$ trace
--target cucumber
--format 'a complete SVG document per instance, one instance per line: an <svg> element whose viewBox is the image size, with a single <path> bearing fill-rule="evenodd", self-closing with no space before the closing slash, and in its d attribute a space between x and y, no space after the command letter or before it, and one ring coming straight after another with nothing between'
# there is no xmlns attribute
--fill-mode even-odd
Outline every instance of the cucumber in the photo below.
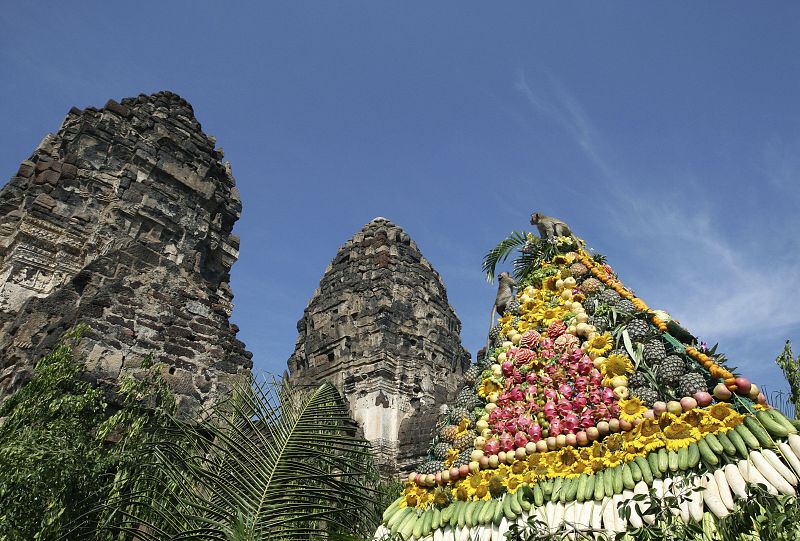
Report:
<svg viewBox="0 0 800 541"><path fill-rule="evenodd" d="M705 440L709 447L714 453L719 455L724 452L724 448L717 438L714 433L710 433L706 435Z"/></svg>
<svg viewBox="0 0 800 541"><path fill-rule="evenodd" d="M737 452L741 458L748 458L748 451L747 446L740 434L735 430L729 430L726 434L729 440L734 446L736 448Z"/></svg>
<svg viewBox="0 0 800 541"><path fill-rule="evenodd" d="M678 454L678 466L679 470L683 471L688 469L688 447L683 447L678 450L677 456Z"/></svg>
<svg viewBox="0 0 800 541"><path fill-rule="evenodd" d="M657 451L652 451L647 458L648 464L650 468L650 471L655 478L662 478L659 462L658 453Z"/></svg>
<svg viewBox="0 0 800 541"><path fill-rule="evenodd" d="M408 538L414 535L415 530L419 527L420 535L415 537L421 537L422 515L418 516L414 515L412 519L404 523L402 527L399 531L399 535L403 538Z"/></svg>
<svg viewBox="0 0 800 541"><path fill-rule="evenodd" d="M572 484L572 480L568 478L564 478L564 481L558 495L558 501L565 504L567 494L570 489L570 485Z"/></svg>
<svg viewBox="0 0 800 541"><path fill-rule="evenodd" d="M565 493L565 501L570 502L575 501L579 487L580 482L580 478L572 478Z"/></svg>
<svg viewBox="0 0 800 541"><path fill-rule="evenodd" d="M504 517L503 509L502 500L494 499L494 514L492 518L492 523L498 526Z"/></svg>
<svg viewBox="0 0 800 541"><path fill-rule="evenodd" d="M543 493L545 500L550 500L553 488L554 482L552 479L547 479L542 483L542 487Z"/></svg>
<svg viewBox="0 0 800 541"><path fill-rule="evenodd" d="M398 512L393 515L389 520L386 525L392 533L396 533L400 526L410 515L415 513L414 508L407 507L402 509Z"/></svg>
<svg viewBox="0 0 800 541"><path fill-rule="evenodd" d="M433 511L433 515L431 523L431 529L434 530L438 529L442 525L441 518L442 513L440 509L435 507Z"/></svg>
<svg viewBox="0 0 800 541"><path fill-rule="evenodd" d="M774 420L783 426L787 429L788 434L797 434L798 432L797 428L792 424L790 420L786 417L778 409L772 408L766 411L771 415Z"/></svg>
<svg viewBox="0 0 800 541"><path fill-rule="evenodd" d="M649 462L642 457L635 457L635 463L639 468L642 476L642 480L649 486L651 486L653 482L653 475L651 470L649 466Z"/></svg>
<svg viewBox="0 0 800 541"><path fill-rule="evenodd" d="M577 502L582 503L585 499L586 488L588 483L589 476L583 473L579 478L577 487L576 498Z"/></svg>
<svg viewBox="0 0 800 541"><path fill-rule="evenodd" d="M587 475L587 481L584 493L584 501L589 501L594 499L596 478L596 475L594 473Z"/></svg>
<svg viewBox="0 0 800 541"><path fill-rule="evenodd" d="M696 467L699 463L701 458L697 444L694 442L687 447L688 457L687 462L688 468L692 468Z"/></svg>
<svg viewBox="0 0 800 541"><path fill-rule="evenodd" d="M734 427L734 430L740 435L747 447L753 450L756 450L761 448L760 444L756 438L750 430L743 424L739 424Z"/></svg>
<svg viewBox="0 0 800 541"><path fill-rule="evenodd" d="M635 486L635 482L632 475L630 463L626 463L622 465L622 479L624 488L628 490L632 490Z"/></svg>
<svg viewBox="0 0 800 541"><path fill-rule="evenodd" d="M595 501L602 501L605 495L603 471L595 472L594 477L593 496Z"/></svg>
<svg viewBox="0 0 800 541"><path fill-rule="evenodd" d="M519 488L517 492L518 497L518 501L523 511L527 511L530 510L532 497L533 496L532 489L526 484Z"/></svg>
<svg viewBox="0 0 800 541"><path fill-rule="evenodd" d="M452 517L456 508L455 502L451 502L447 507L443 508L441 513L440 524L443 526L450 523Z"/></svg>
<svg viewBox="0 0 800 541"><path fill-rule="evenodd" d="M506 493L502 501L503 510L503 514L507 520L511 521L515 520L517 515L513 512L511 500L516 501L513 495Z"/></svg>
<svg viewBox="0 0 800 541"><path fill-rule="evenodd" d="M483 507L485 500L479 500L476 502L472 501L468 502L468 509L465 515L465 522L466 526L471 528L477 524L477 520Z"/></svg>
<svg viewBox="0 0 800 541"><path fill-rule="evenodd" d="M719 463L719 459L715 453L711 450L705 439L702 439L697 442L697 446L701 456L703 462L710 466L715 466Z"/></svg>
<svg viewBox="0 0 800 541"><path fill-rule="evenodd" d="M462 528L466 525L466 516L468 511L470 507L469 502L463 502L459 508L457 520L457 525Z"/></svg>
<svg viewBox="0 0 800 541"><path fill-rule="evenodd" d="M669 463L668 454L667 449L662 447L658 451L658 460L659 468L662 474L667 472Z"/></svg>
<svg viewBox="0 0 800 541"><path fill-rule="evenodd" d="M770 435L776 438L785 438L788 436L789 432L786 427L782 424L776 421L774 417L767 411L756 411L755 415L757 419L767 430Z"/></svg>
<svg viewBox="0 0 800 541"><path fill-rule="evenodd" d="M744 424L755 437L763 448L771 448L775 446L773 441L764 426L760 423L758 419L750 415L746 415L744 419Z"/></svg>
<svg viewBox="0 0 800 541"><path fill-rule="evenodd" d="M551 495L551 501L555 502L559 500L561 490L564 483L564 478L559 477L554 480L553 489Z"/></svg>
<svg viewBox="0 0 800 541"><path fill-rule="evenodd" d="M668 451L668 467L670 471L674 472L678 471L679 467L679 459L677 451Z"/></svg>
<svg viewBox="0 0 800 541"><path fill-rule="evenodd" d="M642 480L642 472L637 462L634 460L629 462L628 462L633 480L636 484L637 483Z"/></svg>
<svg viewBox="0 0 800 541"><path fill-rule="evenodd" d="M431 515L430 508L421 515L415 523L413 529L413 533L414 537L421 538L423 534L425 527L425 523L428 522L428 528L430 525Z"/></svg>
<svg viewBox="0 0 800 541"><path fill-rule="evenodd" d="M397 523L390 529L393 534L398 534L404 530L407 523L410 523L412 528L414 523L417 519L417 515L415 509L405 508L411 512L403 515L403 519ZM407 536L406 537L410 536L410 532Z"/></svg>
<svg viewBox="0 0 800 541"><path fill-rule="evenodd" d="M623 475L622 466L618 465L612 469L613 475L613 488L615 494L621 494L624 488Z"/></svg>
<svg viewBox="0 0 800 541"><path fill-rule="evenodd" d="M792 425L793 426L800 431L800 419L789 419L789 421Z"/></svg>
<svg viewBox="0 0 800 541"><path fill-rule="evenodd" d="M487 524L492 520L494 513L494 506L496 500L492 499L487 501L485 505L484 505L478 518L478 523L483 525Z"/></svg>
<svg viewBox="0 0 800 541"><path fill-rule="evenodd" d="M519 516L522 512L522 508L519 502L518 498L515 494L505 495L508 499L510 495L510 500L509 504L512 511L515 516Z"/></svg>
<svg viewBox="0 0 800 541"><path fill-rule="evenodd" d="M400 502L403 498L402 497L397 499L391 504L387 508L384 512L382 516L382 521L384 524L388 522L391 517L400 509L399 506Z"/></svg>
<svg viewBox="0 0 800 541"><path fill-rule="evenodd" d="M604 485L604 491L606 496L613 496L614 492L614 473L611 468L607 468L603 473Z"/></svg>
<svg viewBox="0 0 800 541"><path fill-rule="evenodd" d="M533 499L535 506L540 507L544 504L544 497L543 493L542 488L538 482L533 488Z"/></svg>
<svg viewBox="0 0 800 541"><path fill-rule="evenodd" d="M725 432L720 432L715 435L719 442L723 447L726 454L733 456L735 456L737 452L737 449L731 441Z"/></svg>

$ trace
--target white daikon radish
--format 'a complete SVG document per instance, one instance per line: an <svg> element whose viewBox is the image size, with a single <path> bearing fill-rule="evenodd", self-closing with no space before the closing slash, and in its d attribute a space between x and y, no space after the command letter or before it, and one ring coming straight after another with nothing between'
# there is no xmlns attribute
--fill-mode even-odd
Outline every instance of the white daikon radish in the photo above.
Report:
<svg viewBox="0 0 800 541"><path fill-rule="evenodd" d="M724 472L722 469L716 469L713 474L719 491L720 498L729 511L733 511L736 507L730 487Z"/></svg>
<svg viewBox="0 0 800 541"><path fill-rule="evenodd" d="M798 483L798 479L791 471L781 459L779 456L769 449L763 449L760 451L774 469L788 482L793 486L796 487Z"/></svg>
<svg viewBox="0 0 800 541"><path fill-rule="evenodd" d="M791 448L787 443L783 442L778 442L778 446L784 458L788 463L791 467L795 475L800 476L800 459L794 453Z"/></svg>
<svg viewBox="0 0 800 541"><path fill-rule="evenodd" d="M794 495L795 493L794 489L768 461L761 452L755 450L750 453L750 457L759 473L761 473L765 479L783 494Z"/></svg>
<svg viewBox="0 0 800 541"><path fill-rule="evenodd" d="M692 478L691 489L689 496L689 510L692 520L699 522L703 520L704 508L702 491L698 490L701 484L701 479L696 476Z"/></svg>
<svg viewBox="0 0 800 541"><path fill-rule="evenodd" d="M747 498L746 482L738 468L733 464L727 464L724 468L725 477L732 492L739 498Z"/></svg>
<svg viewBox="0 0 800 541"><path fill-rule="evenodd" d="M591 526L592 530L599 531L602 527L602 501L591 501Z"/></svg>
<svg viewBox="0 0 800 541"><path fill-rule="evenodd" d="M723 518L729 514L728 509L722 501L720 497L718 487L712 474L707 473L702 476L701 483L701 487L705 488L703 495L704 502L711 512L719 518Z"/></svg>

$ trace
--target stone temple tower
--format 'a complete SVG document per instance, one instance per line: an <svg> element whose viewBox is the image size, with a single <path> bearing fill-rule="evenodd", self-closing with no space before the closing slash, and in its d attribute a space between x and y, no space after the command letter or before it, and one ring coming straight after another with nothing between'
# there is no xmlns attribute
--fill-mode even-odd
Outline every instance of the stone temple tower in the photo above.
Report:
<svg viewBox="0 0 800 541"><path fill-rule="evenodd" d="M299 334L294 352L288 361L290 381L296 385L316 385L323 381L331 381L349 401L351 412L375 450L382 470L389 475L408 472L426 451L441 406L453 397L470 363L470 356L460 343L461 323L449 303L442 280L406 232L390 221L380 217L370 222L341 248L329 266L298 324Z"/></svg>
<svg viewBox="0 0 800 541"><path fill-rule="evenodd" d="M135 373L148 355L164 363L164 376L177 395L180 411L189 416L228 392L233 382L251 370L251 355L236 337L237 328L228 322L233 306L228 272L238 256L239 239L231 232L241 212L241 201L229 166L195 117L191 105L175 93L163 92L108 102L104 108L71 109L57 133L46 137L0 192L0 399L28 382L35 362L48 352L65 331L80 322L90 326L75 354L86 363L87 377L98 385L113 387L121 375Z"/></svg>

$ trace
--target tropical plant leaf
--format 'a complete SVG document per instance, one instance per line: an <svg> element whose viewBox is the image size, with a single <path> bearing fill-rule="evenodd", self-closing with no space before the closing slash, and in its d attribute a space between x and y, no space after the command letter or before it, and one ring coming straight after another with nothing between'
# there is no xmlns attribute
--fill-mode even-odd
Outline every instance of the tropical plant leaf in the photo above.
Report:
<svg viewBox="0 0 800 541"><path fill-rule="evenodd" d="M486 254L483 260L483 270L486 274L488 282L492 283L495 276L496 266L500 263L505 261L511 253L514 248L521 247L525 245L527 241L527 233L524 232L514 231Z"/></svg>
<svg viewBox="0 0 800 541"><path fill-rule="evenodd" d="M248 380L236 387L229 399L207 423L177 427L187 445L174 444L170 439L153 446L153 456L160 465L160 476L147 480L142 491L128 496L124 509L133 509L123 530L142 540L163 540L217 539L229 541L294 540L328 539L337 534L370 536L380 522L375 488L379 479L368 442L355 436L356 426L350 418L347 406L335 388L327 383L313 389L297 389L276 381L260 382Z"/></svg>

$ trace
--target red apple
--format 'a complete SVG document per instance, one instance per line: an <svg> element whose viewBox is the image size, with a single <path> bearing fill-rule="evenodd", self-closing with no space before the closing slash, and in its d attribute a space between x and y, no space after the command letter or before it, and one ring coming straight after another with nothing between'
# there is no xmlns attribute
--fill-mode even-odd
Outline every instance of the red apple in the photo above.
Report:
<svg viewBox="0 0 800 541"><path fill-rule="evenodd" d="M711 394L705 391L699 391L692 396L697 402L698 406L702 407L706 407L710 405L713 400L713 398Z"/></svg>
<svg viewBox="0 0 800 541"><path fill-rule="evenodd" d="M723 401L727 401L731 399L732 393L727 387L724 383L720 383L715 386L713 393L715 397L719 400Z"/></svg>
<svg viewBox="0 0 800 541"><path fill-rule="evenodd" d="M737 393L746 396L749 392L752 385L748 378L742 377L737 377L735 380L735 384L737 388Z"/></svg>
<svg viewBox="0 0 800 541"><path fill-rule="evenodd" d="M680 399L680 404L683 410L684 411L688 411L698 406L698 403L696 399L692 397L684 397Z"/></svg>

